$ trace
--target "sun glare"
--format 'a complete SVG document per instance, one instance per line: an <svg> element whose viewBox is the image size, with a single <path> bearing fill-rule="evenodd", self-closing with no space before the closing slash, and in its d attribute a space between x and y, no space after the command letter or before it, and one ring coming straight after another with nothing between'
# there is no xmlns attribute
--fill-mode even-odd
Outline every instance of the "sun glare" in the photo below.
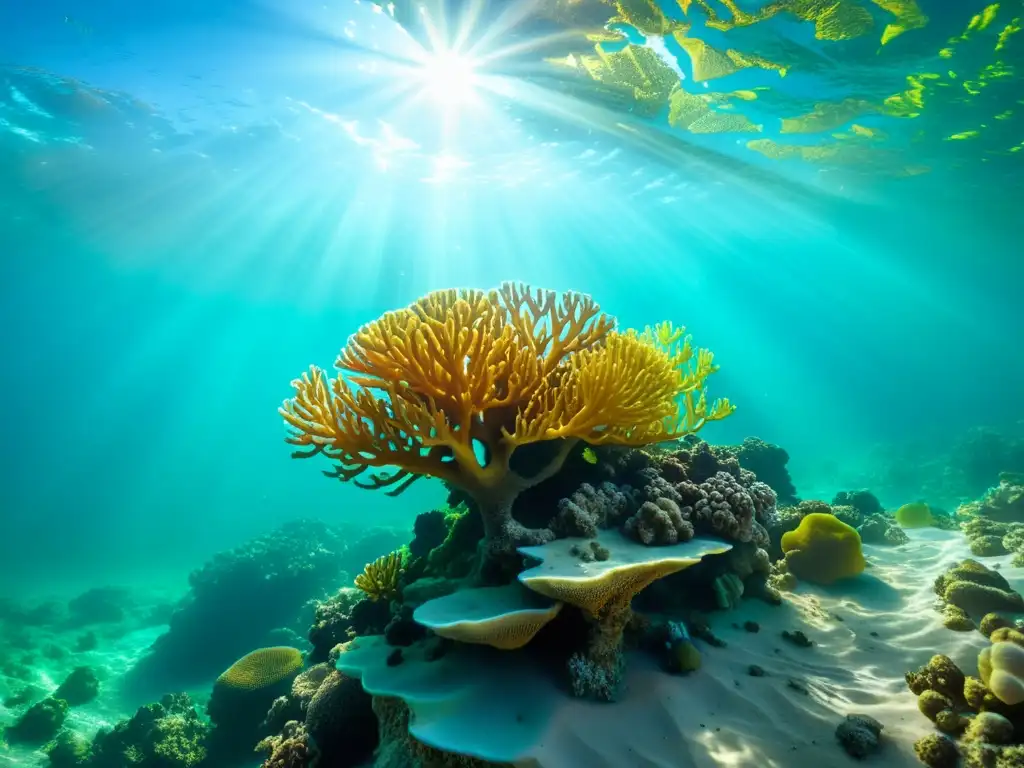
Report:
<svg viewBox="0 0 1024 768"><path fill-rule="evenodd" d="M422 64L419 74L423 84L424 95L433 102L442 106L452 106L465 103L473 99L477 80L474 60L451 51L440 51L429 55Z"/></svg>

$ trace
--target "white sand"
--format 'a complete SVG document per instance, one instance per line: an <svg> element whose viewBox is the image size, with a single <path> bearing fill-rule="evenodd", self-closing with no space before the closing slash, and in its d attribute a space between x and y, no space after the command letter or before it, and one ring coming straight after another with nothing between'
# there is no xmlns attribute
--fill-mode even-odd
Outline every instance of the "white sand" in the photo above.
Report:
<svg viewBox="0 0 1024 768"><path fill-rule="evenodd" d="M859 765L839 748L834 735L835 726L849 713L869 714L884 725L882 750L869 759L871 764L888 768L920 765L911 748L915 740L935 729L917 709L916 698L906 687L904 673L926 663L936 653L948 654L967 674L976 674L977 653L988 643L979 632L954 632L943 627L933 588L935 576L971 554L960 531L910 530L910 543L898 548L865 546L865 553L872 567L855 580L825 588L803 585L779 608L748 600L732 613L713 616L713 630L728 643L727 649L703 648L703 668L674 687L676 701L664 709L677 724L682 736L677 741L681 754L671 763L635 761L632 766L662 765L674 768L826 766ZM815 644L813 648L799 648L780 638L782 630L802 629ZM1019 589L1021 570L1003 567L999 570ZM757 621L762 629L754 635L741 628L743 621ZM762 667L768 675L758 678L747 674L752 663ZM788 687L791 678L806 687L806 695ZM989 567L1007 562L1009 557L985 559Z"/></svg>

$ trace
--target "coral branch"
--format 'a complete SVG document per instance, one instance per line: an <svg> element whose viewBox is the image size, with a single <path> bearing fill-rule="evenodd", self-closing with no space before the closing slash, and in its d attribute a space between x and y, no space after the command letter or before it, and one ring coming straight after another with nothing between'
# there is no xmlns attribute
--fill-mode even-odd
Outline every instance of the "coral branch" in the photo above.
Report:
<svg viewBox="0 0 1024 768"><path fill-rule="evenodd" d="M340 375L332 378L315 366L292 383L296 393L280 407L296 459L322 454L337 463L330 476L397 496L420 476L438 477L470 493L488 512L487 534L508 542L534 542L545 534L524 530L511 517L511 505L518 493L558 473L574 443L642 445L683 436L733 412L727 400L707 405L704 382L717 368L709 351L692 349L689 336L667 324L639 333L614 331L615 324L589 296L532 289L525 285L506 283L496 291L450 290L435 292L363 326L339 353L336 363ZM512 472L510 459L519 446L549 440L563 440L549 465L528 479Z"/></svg>

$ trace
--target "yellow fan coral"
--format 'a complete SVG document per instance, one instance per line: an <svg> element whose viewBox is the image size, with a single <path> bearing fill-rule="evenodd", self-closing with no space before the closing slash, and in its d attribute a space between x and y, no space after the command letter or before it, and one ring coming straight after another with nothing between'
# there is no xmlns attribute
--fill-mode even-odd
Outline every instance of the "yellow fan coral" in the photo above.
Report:
<svg viewBox="0 0 1024 768"><path fill-rule="evenodd" d="M365 566L364 571L355 578L354 585L365 593L374 601L381 599L391 600L397 596L399 580L402 570L402 559L399 552L393 552L378 558Z"/></svg>
<svg viewBox="0 0 1024 768"><path fill-rule="evenodd" d="M435 476L466 491L478 503L491 549L510 552L515 546L550 541L550 530L528 530L511 518L512 503L519 493L555 474L578 441L638 446L672 439L700 430L706 422L727 417L734 409L726 399L708 403L704 390L705 379L717 369L708 350L694 350L682 332L617 333L613 322L590 297L572 292L558 294L507 282L495 291L447 290L428 294L404 309L390 312L360 328L335 361L341 375L331 378L317 366L292 383L296 394L279 409L291 430L287 441L301 448L292 455L300 459L323 453L338 465L332 475L368 488L388 488L397 495L419 476ZM515 450L540 442L554 442L537 471L527 476L513 469L511 459ZM391 472L371 472L375 467L397 467Z"/></svg>

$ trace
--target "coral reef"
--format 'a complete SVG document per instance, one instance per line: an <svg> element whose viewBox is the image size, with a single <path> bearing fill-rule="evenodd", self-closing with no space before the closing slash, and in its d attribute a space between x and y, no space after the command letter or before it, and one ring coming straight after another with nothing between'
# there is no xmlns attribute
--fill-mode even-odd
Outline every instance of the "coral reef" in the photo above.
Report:
<svg viewBox="0 0 1024 768"><path fill-rule="evenodd" d="M451 290L431 293L406 308L388 313L357 331L335 361L341 375L332 379L317 366L292 383L296 394L281 407L297 459L322 454L336 463L336 477L369 488L400 492L419 476L437 477L469 494L483 520L488 553L510 556L518 545L543 543L555 537L550 528L528 529L513 517L513 503L522 492L559 472L576 443L645 445L696 432L709 421L726 417L734 410L726 400L707 403L704 382L716 369L710 351L693 349L687 337L667 324L642 334L614 331L614 321L589 297L570 292L560 295L506 282L497 291ZM400 468L389 474L370 471L387 465Z"/></svg>
<svg viewBox="0 0 1024 768"><path fill-rule="evenodd" d="M354 583L356 587L364 592L372 601L385 600L391 600L397 597L399 592L400 578L402 574L402 557L400 552L392 552L378 558L365 566L363 573L357 576Z"/></svg>
<svg viewBox="0 0 1024 768"><path fill-rule="evenodd" d="M234 757L251 752L253 745L266 735L263 731L268 727L268 715L277 699L292 691L294 682L303 664L302 653L296 649L287 647L270 647L256 650L239 659L217 678L207 705L207 713L213 726L208 743L210 754L227 763Z"/></svg>
<svg viewBox="0 0 1024 768"><path fill-rule="evenodd" d="M768 485L774 492L780 504L790 506L799 503L796 490L786 466L789 460L789 454L782 448L755 437L748 437L738 446L721 446L716 448L716 454L735 457L741 467L754 473L760 481Z"/></svg>
<svg viewBox="0 0 1024 768"><path fill-rule="evenodd" d="M67 606L68 610L67 625L74 627L96 624L115 624L124 621L131 606L131 601L127 590L114 587L100 587L90 589L69 601Z"/></svg>
<svg viewBox="0 0 1024 768"><path fill-rule="evenodd" d="M281 734L268 737L260 742L257 746L257 751L270 753L262 764L262 768L311 768L316 765L320 755L304 724L294 721L289 721L285 726Z"/></svg>
<svg viewBox="0 0 1024 768"><path fill-rule="evenodd" d="M327 599L316 603L313 621L308 633L308 638L312 648L307 659L313 664L326 661L331 650L336 645L349 639L355 623L353 616L356 605L363 601L364 593L353 587L345 587ZM385 626L390 616L390 608L385 605L380 605L384 614L381 626Z"/></svg>
<svg viewBox="0 0 1024 768"><path fill-rule="evenodd" d="M64 729L54 739L45 746L44 750L47 755L51 768L77 768L83 766L87 766L91 756L91 745L88 740L70 730Z"/></svg>
<svg viewBox="0 0 1024 768"><path fill-rule="evenodd" d="M980 499L962 504L957 511L957 516L979 518L996 523L1024 523L1024 472L1002 472L999 476L999 484L988 489Z"/></svg>
<svg viewBox="0 0 1024 768"><path fill-rule="evenodd" d="M846 506L853 507L862 518L883 514L884 509L878 499L870 490L863 489L848 491L842 491L835 495L832 502L832 506Z"/></svg>
<svg viewBox="0 0 1024 768"><path fill-rule="evenodd" d="M94 738L86 766L90 768L124 768L127 764L144 768L198 768L207 758L206 743L208 728L199 717L187 694L165 695L160 702L143 706L129 719L117 723L113 729L100 731Z"/></svg>
<svg viewBox="0 0 1024 768"><path fill-rule="evenodd" d="M1024 671L1024 635L1008 629L1001 629L992 646L983 649L979 657L979 677L966 675L948 656L936 655L923 667L906 675L908 686L918 698L919 711L934 723L939 732L920 739L915 745L915 751L920 761L931 768L954 768L961 763L966 766L993 766L1009 768L1018 764L1024 753L1021 746L1024 739L1024 682L1019 677Z"/></svg>
<svg viewBox="0 0 1024 768"><path fill-rule="evenodd" d="M61 699L50 697L31 706L17 721L14 725L6 728L4 734L10 743L44 744L54 738L60 730L67 716L68 708L68 703Z"/></svg>
<svg viewBox="0 0 1024 768"><path fill-rule="evenodd" d="M971 552L975 557L993 557L1021 550L1024 545L1024 523L1001 523L982 516L965 516L959 526L969 541Z"/></svg>
<svg viewBox="0 0 1024 768"><path fill-rule="evenodd" d="M838 493L832 505L820 500L805 500L794 506L779 508L768 524L769 544L766 548L774 561L782 557L781 540L786 533L796 530L804 518L814 513L832 515L847 525L856 529L863 543L896 546L906 543L909 539L893 518L880 511L865 513L864 510L880 508L875 498L867 491ZM839 502L854 502L845 504Z"/></svg>
<svg viewBox="0 0 1024 768"><path fill-rule="evenodd" d="M611 554L601 561L581 562L574 550L580 543L572 539L559 540L535 547L521 548L520 552L540 563L519 574L519 581L533 591L581 610L590 628L590 637L584 650L569 663L574 687L602 699L615 699L622 674L623 633L631 617L631 601L636 594L655 581L694 565L706 556L728 551L732 545L710 539L696 539L671 546L652 548L635 543L616 532L605 531L598 540Z"/></svg>
<svg viewBox="0 0 1024 768"><path fill-rule="evenodd" d="M413 538L409 544L410 555L414 558L426 557L433 550L441 545L447 537L449 529L448 520L451 513L447 510L432 510L418 515L414 523Z"/></svg>
<svg viewBox="0 0 1024 768"><path fill-rule="evenodd" d="M923 441L902 446L889 445L872 461L882 470L867 484L884 492L885 497L926 499L930 505L951 508L982 496L998 480L1000 473L1024 473L1024 423L1014 429L1007 424L1000 430L983 427L972 428L950 442Z"/></svg>
<svg viewBox="0 0 1024 768"><path fill-rule="evenodd" d="M341 580L340 555L346 545L337 529L316 521L295 521L226 553L219 554L190 576L191 591L172 615L168 631L157 639L148 653L131 672L125 685L139 697L167 687L207 682L248 651L266 644L275 628L297 625L307 602L337 588Z"/></svg>
<svg viewBox="0 0 1024 768"><path fill-rule="evenodd" d="M465 643L482 644L504 650L520 648L529 643L540 630L557 616L564 604L543 599L517 583L504 586L466 589L427 601L414 612L413 619L439 636Z"/></svg>
<svg viewBox="0 0 1024 768"><path fill-rule="evenodd" d="M934 586L935 592L946 605L944 622L951 628L961 630L971 630L975 628L974 621L988 614L1003 611L1017 612L1024 611L1024 599L1013 589L1002 575L974 560L968 559L937 576Z"/></svg>

